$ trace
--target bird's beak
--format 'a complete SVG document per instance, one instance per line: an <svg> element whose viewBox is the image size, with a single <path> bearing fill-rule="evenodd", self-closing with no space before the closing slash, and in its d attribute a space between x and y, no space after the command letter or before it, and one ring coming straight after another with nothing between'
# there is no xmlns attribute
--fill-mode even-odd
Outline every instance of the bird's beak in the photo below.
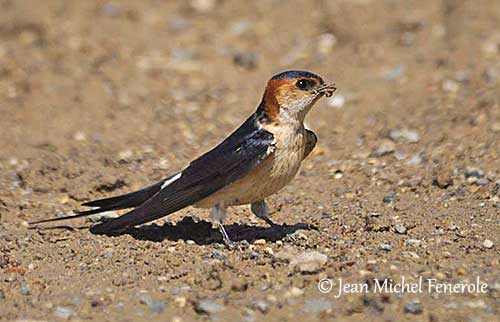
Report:
<svg viewBox="0 0 500 322"><path fill-rule="evenodd" d="M331 97L336 90L335 83L331 83L329 84L321 85L317 87L317 88L313 90L313 93L317 95L323 95L323 94L327 97Z"/></svg>

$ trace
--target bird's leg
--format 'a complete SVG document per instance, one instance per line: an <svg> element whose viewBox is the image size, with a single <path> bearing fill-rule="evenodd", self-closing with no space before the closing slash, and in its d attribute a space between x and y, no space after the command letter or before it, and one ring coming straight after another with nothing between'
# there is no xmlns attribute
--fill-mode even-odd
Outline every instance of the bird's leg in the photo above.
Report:
<svg viewBox="0 0 500 322"><path fill-rule="evenodd" d="M253 214L262 219L268 224L272 227L276 227L280 225L274 223L269 217L270 212L265 200L261 200L251 204L251 210Z"/></svg>
<svg viewBox="0 0 500 322"><path fill-rule="evenodd" d="M223 225L224 218L226 217L226 207L222 204L216 204L212 209L211 213L212 221L216 224L217 224L221 233L223 237L224 242L229 249L233 249L235 247L235 243L230 239Z"/></svg>

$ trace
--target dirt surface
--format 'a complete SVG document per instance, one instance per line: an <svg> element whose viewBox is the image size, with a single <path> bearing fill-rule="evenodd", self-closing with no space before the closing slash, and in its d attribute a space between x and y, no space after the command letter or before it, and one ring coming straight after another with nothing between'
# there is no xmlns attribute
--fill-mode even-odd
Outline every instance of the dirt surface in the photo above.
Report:
<svg viewBox="0 0 500 322"><path fill-rule="evenodd" d="M211 1L38 1L0 0L0 320L189 321L199 320L242 321L320 321L500 321L500 154L500 1L396 1ZM131 191L181 169L185 164L219 142L251 113L259 102L267 79L277 72L294 68L311 70L338 84L338 91L332 99L322 99L306 119L319 138L319 146L305 162L297 178L269 201L273 220L283 225L280 229L271 229L242 206L230 210L227 229L232 238L250 243L241 250L226 250L206 211L189 208L115 237L92 235L86 228L92 223L83 219L63 223L65 227L45 230L29 229L28 221L67 214L84 201ZM434 278L443 283L486 282L486 292L445 294L425 291L419 292L353 293L335 297L340 282L367 283L373 291L373 279L399 281L402 277L412 282ZM317 282L328 277L333 283L332 293L320 294Z"/></svg>

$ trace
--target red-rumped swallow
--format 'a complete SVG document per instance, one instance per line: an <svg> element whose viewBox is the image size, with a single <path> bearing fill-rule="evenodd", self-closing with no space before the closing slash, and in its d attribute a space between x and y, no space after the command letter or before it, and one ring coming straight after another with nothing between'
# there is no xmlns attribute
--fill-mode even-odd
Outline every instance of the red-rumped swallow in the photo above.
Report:
<svg viewBox="0 0 500 322"><path fill-rule="evenodd" d="M221 143L189 164L186 168L154 184L137 191L114 197L87 202L82 205L97 208L78 212L74 215L38 221L32 224L86 216L107 211L131 208L134 209L119 217L96 225L90 228L92 233L108 234L120 232L132 227L158 219L191 205L203 208L211 208L211 216L214 223L218 225L227 246L233 244L223 226L227 206L250 204L252 212L271 226L275 225L269 217L269 210L264 198L276 193L293 179L299 170L301 163L310 153L316 145L317 139L316 134L304 127L304 117L322 95L331 96L336 89L334 84L326 84L320 76L306 71L286 71L272 77L267 84L262 100L257 109L243 124Z"/></svg>

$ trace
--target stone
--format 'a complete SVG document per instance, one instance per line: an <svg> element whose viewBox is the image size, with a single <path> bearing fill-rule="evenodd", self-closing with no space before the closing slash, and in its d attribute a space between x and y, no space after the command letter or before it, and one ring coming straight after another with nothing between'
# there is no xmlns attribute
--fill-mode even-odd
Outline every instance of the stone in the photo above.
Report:
<svg viewBox="0 0 500 322"><path fill-rule="evenodd" d="M484 176L484 172L480 169L473 167L467 167L464 172L464 175L466 179L471 178L475 178L479 179L483 177Z"/></svg>
<svg viewBox="0 0 500 322"><path fill-rule="evenodd" d="M420 137L417 131L404 128L403 129L391 130L389 134L389 138L394 141L400 143L417 143L420 139Z"/></svg>
<svg viewBox="0 0 500 322"><path fill-rule="evenodd" d="M31 295L31 290L29 286L30 285L25 284L22 284L20 287L20 291L22 295Z"/></svg>
<svg viewBox="0 0 500 322"><path fill-rule="evenodd" d="M284 298L286 299L291 298L295 298L303 295L304 293L304 291L303 290L296 287L292 287L284 293Z"/></svg>
<svg viewBox="0 0 500 322"><path fill-rule="evenodd" d="M161 314L165 309L165 303L161 300L160 300L148 295L144 295L141 299L140 302L147 305L152 313L159 314Z"/></svg>
<svg viewBox="0 0 500 322"><path fill-rule="evenodd" d="M394 192L390 192L383 197L383 202L386 203L391 203L397 200L397 194Z"/></svg>
<svg viewBox="0 0 500 322"><path fill-rule="evenodd" d="M211 300L199 300L201 301L196 302L194 307L195 311L199 314L213 315L218 313L224 310L224 305L223 305Z"/></svg>
<svg viewBox="0 0 500 322"><path fill-rule="evenodd" d="M259 311L264 314L266 314L269 310L269 305L267 302L260 300L253 302L252 304L252 308Z"/></svg>
<svg viewBox="0 0 500 322"><path fill-rule="evenodd" d="M314 251L310 252L306 252L296 256L291 260L290 265L294 271L302 273L314 273L322 270L327 261L328 257L321 253Z"/></svg>
<svg viewBox="0 0 500 322"><path fill-rule="evenodd" d="M63 306L57 306L54 311L54 315L59 318L66 320L68 320L74 315L74 311L72 308Z"/></svg>
<svg viewBox="0 0 500 322"><path fill-rule="evenodd" d="M384 140L375 150L373 153L373 156L378 157L384 156L393 153L395 150L395 145L392 141Z"/></svg>
<svg viewBox="0 0 500 322"><path fill-rule="evenodd" d="M396 232L396 233L401 234L406 234L407 230L405 226L401 225L395 225L394 228Z"/></svg>
<svg viewBox="0 0 500 322"><path fill-rule="evenodd" d="M332 303L327 299L323 297L317 297L319 298L308 299L305 301L303 309L306 313L315 314L313 315L318 315L322 313L331 311L332 309Z"/></svg>
<svg viewBox="0 0 500 322"><path fill-rule="evenodd" d="M392 246L388 244L384 243L382 243L379 245L379 249L382 250L386 251L390 251L392 250Z"/></svg>
<svg viewBox="0 0 500 322"><path fill-rule="evenodd" d="M483 246L488 249L492 248L494 245L494 244L491 240L487 239L485 239L483 243Z"/></svg>
<svg viewBox="0 0 500 322"><path fill-rule="evenodd" d="M413 301L406 304L405 304L404 308L404 312L406 313L417 314L421 314L423 310L422 307L421 303L416 301Z"/></svg>

